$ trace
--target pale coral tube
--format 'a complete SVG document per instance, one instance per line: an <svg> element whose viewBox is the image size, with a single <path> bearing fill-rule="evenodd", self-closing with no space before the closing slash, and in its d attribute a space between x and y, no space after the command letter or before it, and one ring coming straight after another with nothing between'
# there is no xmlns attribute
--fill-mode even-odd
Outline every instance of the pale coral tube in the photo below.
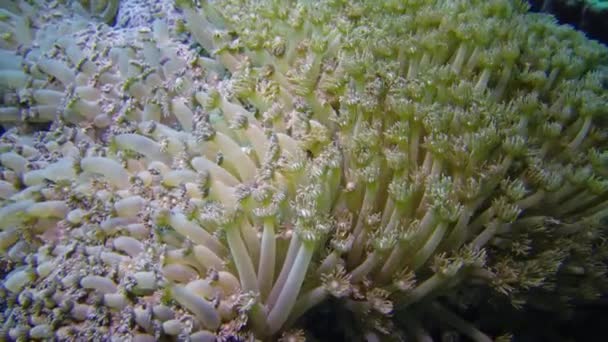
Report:
<svg viewBox="0 0 608 342"><path fill-rule="evenodd" d="M122 165L111 159L104 157L87 157L82 159L80 164L83 171L90 173L99 174L103 175L106 180L114 186L121 188L127 188L129 185L129 175Z"/></svg>

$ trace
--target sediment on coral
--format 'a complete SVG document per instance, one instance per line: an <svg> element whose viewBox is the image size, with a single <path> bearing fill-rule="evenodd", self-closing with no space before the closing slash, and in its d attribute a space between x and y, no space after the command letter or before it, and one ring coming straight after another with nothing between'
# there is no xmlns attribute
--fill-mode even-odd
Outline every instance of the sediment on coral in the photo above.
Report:
<svg viewBox="0 0 608 342"><path fill-rule="evenodd" d="M0 119L6 131L0 138L0 184L1 338L12 340L45 339L193 340L204 341L249 339L295 341L319 337L309 314L337 304L336 315L356 325L360 341L415 339L428 340L442 336L465 336L475 341L506 340L510 335L508 321L498 331L482 332L481 327L459 315L467 309L507 302L515 308L530 307L565 311L571 299L593 300L606 289L608 166L606 150L607 49L543 15L528 13L524 1L250 1L224 0L199 2L182 0L176 4L184 19L168 23L159 18L149 27L116 30L57 3L2 5L2 24L8 33L0 42Z"/></svg>

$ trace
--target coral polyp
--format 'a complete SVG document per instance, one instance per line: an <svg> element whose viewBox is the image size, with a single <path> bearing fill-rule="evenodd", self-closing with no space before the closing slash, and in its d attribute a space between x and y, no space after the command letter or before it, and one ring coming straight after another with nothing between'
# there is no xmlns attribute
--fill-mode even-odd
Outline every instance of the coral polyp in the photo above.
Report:
<svg viewBox="0 0 608 342"><path fill-rule="evenodd" d="M0 275L0 340L173 340L206 341L323 339L315 328L315 312L330 303L338 316L354 320L351 340L429 340L445 333L462 335L476 341L507 340L514 327L506 323L492 332L460 315L469 308L511 306L517 309L532 307L565 312L572 300L593 300L606 290L607 145L606 116L608 50L571 29L556 25L549 16L528 13L524 1L417 1L307 1L177 1L170 20L154 19L146 26L131 26L118 9L118 28L90 19L108 14L88 13L72 3L35 1L1 2L0 77L0 121L5 131L0 138ZM112 0L102 3L115 14ZM144 14L130 24L146 22Z"/></svg>

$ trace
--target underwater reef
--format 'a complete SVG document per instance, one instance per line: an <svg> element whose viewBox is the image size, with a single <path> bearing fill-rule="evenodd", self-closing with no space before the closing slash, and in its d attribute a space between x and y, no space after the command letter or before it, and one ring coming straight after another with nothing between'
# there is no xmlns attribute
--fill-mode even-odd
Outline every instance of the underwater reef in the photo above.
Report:
<svg viewBox="0 0 608 342"><path fill-rule="evenodd" d="M527 310L568 318L579 303L592 303L608 292L608 105L608 49L548 15L530 12L524 0L331 0L97 1L0 0L0 222L0 341L434 341L517 341L520 327L515 317Z"/></svg>

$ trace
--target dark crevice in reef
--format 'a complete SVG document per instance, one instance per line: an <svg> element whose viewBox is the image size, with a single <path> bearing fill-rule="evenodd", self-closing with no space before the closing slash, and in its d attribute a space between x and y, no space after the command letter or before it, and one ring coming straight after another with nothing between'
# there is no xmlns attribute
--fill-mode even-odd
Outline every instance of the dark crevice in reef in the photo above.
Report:
<svg viewBox="0 0 608 342"><path fill-rule="evenodd" d="M356 342L363 342L363 331L361 331L361 323L357 321L356 317L339 301L335 299L326 300L326 301L303 316L299 322L307 333L307 340L315 341Z"/></svg>
<svg viewBox="0 0 608 342"><path fill-rule="evenodd" d="M504 328L504 322L509 322L513 336L511 342L560 342L589 341L597 340L597 336L607 336L608 328L604 322L608 322L608 295L597 300L584 302L580 301L570 303L570 308L565 308L560 311L553 311L530 305L517 309L511 306L507 301L484 307L478 307L461 312L461 316L467 320L475 322L480 329L491 336L496 336L502 333Z"/></svg>

